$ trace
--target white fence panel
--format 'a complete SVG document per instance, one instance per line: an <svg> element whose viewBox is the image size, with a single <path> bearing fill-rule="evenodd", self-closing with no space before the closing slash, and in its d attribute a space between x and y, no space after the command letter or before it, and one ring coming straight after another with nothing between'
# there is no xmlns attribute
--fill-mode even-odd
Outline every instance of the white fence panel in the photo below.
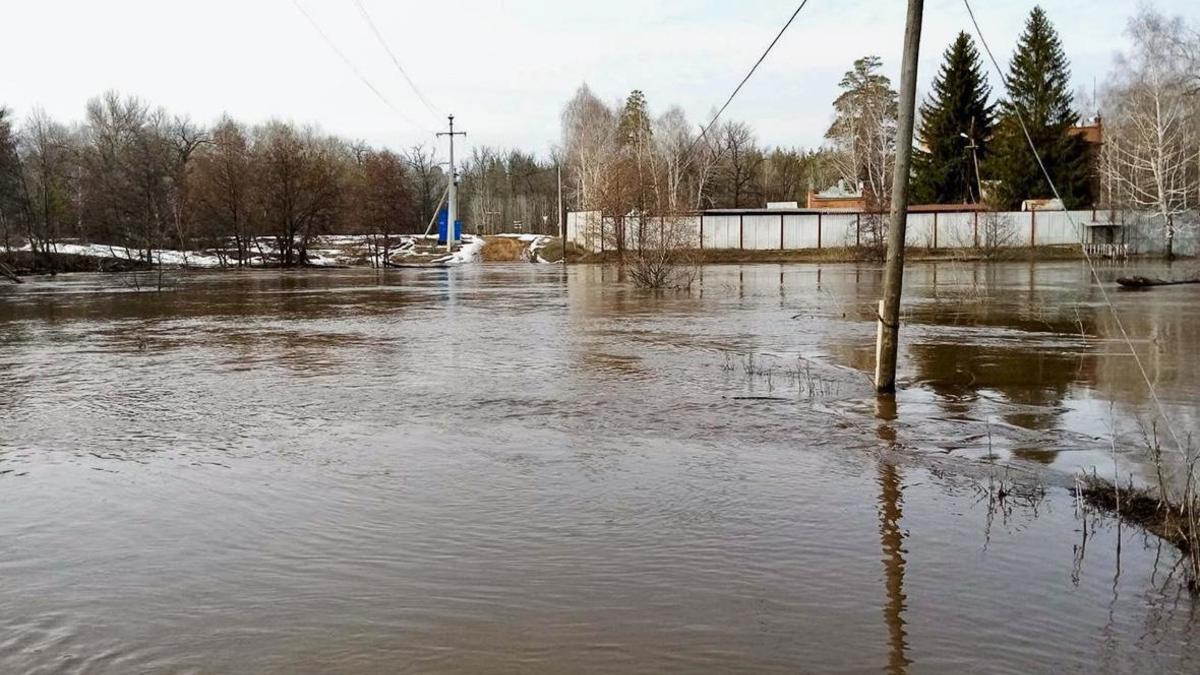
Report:
<svg viewBox="0 0 1200 675"><path fill-rule="evenodd" d="M1010 246L1011 247L1030 247L1031 227L1031 216L1029 212L996 212L994 213L981 213L980 237L981 245L989 248Z"/></svg>
<svg viewBox="0 0 1200 675"><path fill-rule="evenodd" d="M784 245L785 249L794 250L806 248L805 244L804 233L809 229L815 229L815 217L804 215L792 214L788 214L783 217L784 227ZM811 218L812 225L808 224Z"/></svg>
<svg viewBox="0 0 1200 675"><path fill-rule="evenodd" d="M780 250L780 217L776 215L744 215L743 226L745 230L744 248L748 250Z"/></svg>
<svg viewBox="0 0 1200 675"><path fill-rule="evenodd" d="M1066 212L1031 212L1035 215L1031 219L1032 226L1031 230L1035 245L1043 246L1050 245L1077 244L1082 240L1078 231L1072 224L1072 219Z"/></svg>
<svg viewBox="0 0 1200 675"><path fill-rule="evenodd" d="M933 227L935 214L929 213L910 213L908 216L905 240L906 247L933 248Z"/></svg>
<svg viewBox="0 0 1200 675"><path fill-rule="evenodd" d="M857 214L824 214L821 220L821 248L855 247L858 240L858 228L859 218Z"/></svg>
<svg viewBox="0 0 1200 675"><path fill-rule="evenodd" d="M739 235L738 230L740 221L739 216L719 215L705 215L704 219L705 237L705 248L712 249L720 249L739 248Z"/></svg>

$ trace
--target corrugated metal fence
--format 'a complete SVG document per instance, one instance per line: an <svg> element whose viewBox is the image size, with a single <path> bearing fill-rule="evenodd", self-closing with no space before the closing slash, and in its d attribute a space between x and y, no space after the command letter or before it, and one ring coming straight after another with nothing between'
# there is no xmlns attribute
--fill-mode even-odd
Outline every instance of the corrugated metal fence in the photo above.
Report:
<svg viewBox="0 0 1200 675"><path fill-rule="evenodd" d="M846 212L781 212L756 211L716 212L667 218L630 216L602 218L600 212L573 212L568 214L567 239L588 251L634 250L653 233L671 228L676 242L699 249L792 250L856 247L882 241L878 214ZM1150 252L1155 250L1144 219L1127 219L1123 211L1089 210L1066 213L1051 211L1007 212L914 212L909 215L906 241L909 247L933 249L1023 247L1086 244L1136 248L1130 252ZM1194 237L1179 240L1183 249L1195 249Z"/></svg>

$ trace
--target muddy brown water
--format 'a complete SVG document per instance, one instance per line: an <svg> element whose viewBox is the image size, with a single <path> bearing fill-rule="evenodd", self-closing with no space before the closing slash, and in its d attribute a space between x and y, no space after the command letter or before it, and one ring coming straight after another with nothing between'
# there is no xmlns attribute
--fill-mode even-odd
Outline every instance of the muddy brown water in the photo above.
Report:
<svg viewBox="0 0 1200 675"><path fill-rule="evenodd" d="M1096 289L1079 263L915 265L909 273L900 393L894 403L875 399L868 386L880 270L855 265L713 266L691 294L638 292L603 267L479 266L456 270L195 273L170 276L168 293L138 292L126 276L70 275L0 288L0 673L595 672L1196 672L1200 665L1196 607L1181 586L1176 552L1136 529L1078 512L1066 485L1082 470L1155 481L1140 436L1151 420L1145 387ZM1180 432L1196 430L1198 289L1181 287L1112 296ZM997 502L995 485L1019 479L1046 492Z"/></svg>

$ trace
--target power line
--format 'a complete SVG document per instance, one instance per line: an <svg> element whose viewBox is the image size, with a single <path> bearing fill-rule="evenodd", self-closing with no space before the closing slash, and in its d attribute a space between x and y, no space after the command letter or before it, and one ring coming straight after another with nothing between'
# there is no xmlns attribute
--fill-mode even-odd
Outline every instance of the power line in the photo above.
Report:
<svg viewBox="0 0 1200 675"><path fill-rule="evenodd" d="M423 94L401 64L398 58L390 48L361 0L354 0L361 15L370 28L379 43L388 54L394 64L418 98L430 113L436 118L440 118L442 114Z"/></svg>
<svg viewBox="0 0 1200 675"><path fill-rule="evenodd" d="M685 164L700 141L704 139L708 133L754 74L793 23L799 14L808 3L808 0L802 0L790 17L748 72L718 111L685 152L684 159L680 164Z"/></svg>
<svg viewBox="0 0 1200 675"><path fill-rule="evenodd" d="M420 129L429 130L411 119L388 99L362 72L337 45L304 7L300 4L299 0L292 0L293 4L330 48L345 64L381 101L407 122Z"/></svg>
<svg viewBox="0 0 1200 675"><path fill-rule="evenodd" d="M1042 173L1059 203L1063 205L1063 210L1069 223L1080 235L1080 245L1084 258L1087 263L1092 277L1100 291L1103 300L1108 308L1121 335L1129 350L1148 389L1152 401L1158 414L1163 420L1180 454L1186 458L1185 447L1166 414L1165 408L1148 373L1148 371L1114 305L1083 240L1083 229L1075 220L1066 206L1033 140L1023 113L1018 105L1013 105L1012 109L1015 113L1024 135ZM984 35L971 4L969 0L963 0L971 21L989 59L999 76L1006 90L1012 95L1012 88Z"/></svg>

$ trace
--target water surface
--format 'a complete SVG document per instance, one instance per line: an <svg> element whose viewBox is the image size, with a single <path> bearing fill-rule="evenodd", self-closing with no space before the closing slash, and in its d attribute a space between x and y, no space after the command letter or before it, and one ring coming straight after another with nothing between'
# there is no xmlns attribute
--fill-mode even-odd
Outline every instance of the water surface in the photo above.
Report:
<svg viewBox="0 0 1200 675"><path fill-rule="evenodd" d="M1195 671L1200 661L1193 605L1179 585L1176 553L1139 531L1078 510L1066 488L1082 469L1156 481L1140 437L1153 423L1144 383L1104 302L1079 263L914 266L908 276L900 396L876 400L869 385L880 270L865 265L708 266L693 293L645 294L602 267L480 266L449 271L211 272L173 276L162 294L120 276L71 275L0 288L0 672L797 672L1000 672ZM1197 290L1185 287L1112 295L1175 426L1195 430ZM1045 490L996 501L997 484L1044 485Z"/></svg>

